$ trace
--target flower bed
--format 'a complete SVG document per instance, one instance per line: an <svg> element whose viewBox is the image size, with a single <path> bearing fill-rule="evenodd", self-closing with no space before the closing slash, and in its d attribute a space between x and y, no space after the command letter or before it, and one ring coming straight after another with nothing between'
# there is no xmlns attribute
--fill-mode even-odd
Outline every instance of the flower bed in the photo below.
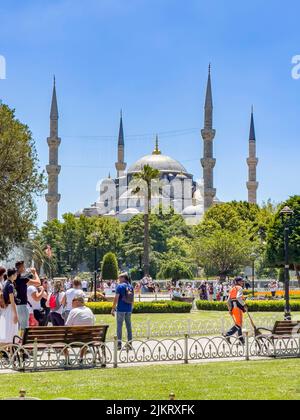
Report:
<svg viewBox="0 0 300 420"><path fill-rule="evenodd" d="M133 313L190 313L192 308L192 304L183 302L163 301L158 301L156 302L137 302L134 304ZM112 307L112 303L106 302L101 302L93 303L92 302L85 305L92 310L94 314L110 314Z"/></svg>
<svg viewBox="0 0 300 420"><path fill-rule="evenodd" d="M275 301L270 300L270 301L247 301L249 312L284 312L285 301ZM213 302L197 300L196 305L198 310L213 311L228 311L227 302ZM290 305L291 303L291 310L295 312L300 311L300 301L295 300L291 300Z"/></svg>

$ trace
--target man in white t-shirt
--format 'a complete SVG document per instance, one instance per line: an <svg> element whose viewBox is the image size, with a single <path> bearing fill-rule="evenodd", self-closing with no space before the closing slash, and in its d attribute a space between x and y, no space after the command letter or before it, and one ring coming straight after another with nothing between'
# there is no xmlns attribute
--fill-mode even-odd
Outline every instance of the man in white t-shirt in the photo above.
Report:
<svg viewBox="0 0 300 420"><path fill-rule="evenodd" d="M73 305L72 303L73 308L69 314L68 318L65 325L68 326L94 326L95 324L95 317L93 313L90 309L85 306L85 302L83 297L81 296L76 296L73 300Z"/></svg>
<svg viewBox="0 0 300 420"><path fill-rule="evenodd" d="M82 285L81 280L77 279L75 279L73 283L73 287L66 292L66 303L63 316L65 320L66 321L73 307L72 304L75 297L79 296L83 297L83 300L85 298L85 294L82 290Z"/></svg>
<svg viewBox="0 0 300 420"><path fill-rule="evenodd" d="M38 288L32 285L27 288L27 298L29 309L29 313L34 315L34 317L39 324L41 326L42 326L44 321L44 317L42 313L41 302L41 301L44 296L44 289L42 286Z"/></svg>
<svg viewBox="0 0 300 420"><path fill-rule="evenodd" d="M82 288L83 292L88 292L88 282L85 280L83 280L82 283Z"/></svg>

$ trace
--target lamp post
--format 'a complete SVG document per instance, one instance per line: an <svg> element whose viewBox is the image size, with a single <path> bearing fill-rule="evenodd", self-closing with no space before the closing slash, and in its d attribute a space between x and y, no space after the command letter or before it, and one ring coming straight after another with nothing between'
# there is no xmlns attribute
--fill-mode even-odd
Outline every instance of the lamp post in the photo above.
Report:
<svg viewBox="0 0 300 420"><path fill-rule="evenodd" d="M290 280L289 271L290 266L289 261L289 236L290 230L289 221L293 214L294 214L293 210L287 206L282 209L280 213L284 226L284 251L285 257L284 255L285 265L284 269L285 291L285 320L291 320L290 295L289 297Z"/></svg>
<svg viewBox="0 0 300 420"><path fill-rule="evenodd" d="M250 257L251 257L252 265L252 296L254 299L255 295L255 261L257 257L258 256L254 253L252 253Z"/></svg>
<svg viewBox="0 0 300 420"><path fill-rule="evenodd" d="M97 283L98 265L97 267L98 260L97 251L99 243L99 235L98 233L94 233L92 234L94 246L94 300L96 303L97 297Z"/></svg>

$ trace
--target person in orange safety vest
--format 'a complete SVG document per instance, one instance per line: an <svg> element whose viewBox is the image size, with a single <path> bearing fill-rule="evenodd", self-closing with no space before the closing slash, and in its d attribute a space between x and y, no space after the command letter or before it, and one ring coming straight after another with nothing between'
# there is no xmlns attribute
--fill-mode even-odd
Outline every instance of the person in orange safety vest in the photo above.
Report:
<svg viewBox="0 0 300 420"><path fill-rule="evenodd" d="M243 316L246 311L246 305L243 294L243 290L244 282L243 278L239 277L235 279L235 284L230 291L229 295L228 304L229 311L234 321L235 325L228 331L224 337L230 342L230 337L237 333L240 341L244 346L245 342L242 331L243 325Z"/></svg>

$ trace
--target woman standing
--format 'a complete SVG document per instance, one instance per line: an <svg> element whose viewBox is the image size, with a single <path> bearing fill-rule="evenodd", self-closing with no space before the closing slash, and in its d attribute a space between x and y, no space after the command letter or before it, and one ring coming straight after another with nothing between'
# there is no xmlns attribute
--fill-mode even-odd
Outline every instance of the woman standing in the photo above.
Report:
<svg viewBox="0 0 300 420"><path fill-rule="evenodd" d="M64 287L62 282L60 280L56 280L54 284L54 288L53 292L49 295L47 303L47 305L50 309L50 320L52 324L52 326L64 326L64 320L62 315L63 313L64 307L66 304L66 295L64 291Z"/></svg>
<svg viewBox="0 0 300 420"><path fill-rule="evenodd" d="M9 269L7 272L7 276L8 278L5 284L3 291L3 295L4 301L6 308L2 311L1 315L0 342L2 344L12 344L14 337L18 335L18 317L16 303L16 293L15 282L17 278L17 269Z"/></svg>

